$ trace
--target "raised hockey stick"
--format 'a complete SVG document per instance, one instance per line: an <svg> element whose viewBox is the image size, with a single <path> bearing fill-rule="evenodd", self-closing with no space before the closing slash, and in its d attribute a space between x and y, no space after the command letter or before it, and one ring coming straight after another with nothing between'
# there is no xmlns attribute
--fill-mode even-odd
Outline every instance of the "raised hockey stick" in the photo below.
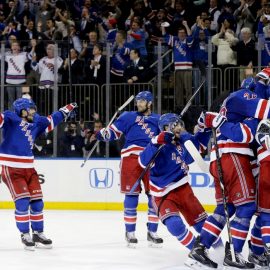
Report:
<svg viewBox="0 0 270 270"><path fill-rule="evenodd" d="M160 145L157 151L153 156L136 181L132 187L129 193L132 194L136 189L140 183L141 179L144 177L148 170L153 164L156 158L159 154L164 146L165 145ZM181 119L186 111L188 110L192 103L192 102L200 90L203 86L206 80L206 79L204 76L201 83L194 93L185 106L182 110L179 115L179 119ZM196 161L195 158L194 160ZM205 163L204 160L203 162ZM207 166L206 164L205 166ZM195 146L194 147L195 149Z"/></svg>
<svg viewBox="0 0 270 270"><path fill-rule="evenodd" d="M102 135L108 130L110 126L113 122L119 113L134 99L134 95L130 96L125 102L125 103L120 106L115 113L107 125ZM94 151L99 143L98 139L92 148L89 152L88 154L81 165L81 167L83 167L87 161L91 156Z"/></svg>
<svg viewBox="0 0 270 270"><path fill-rule="evenodd" d="M194 160L195 164L196 162L200 168L203 172L209 172L209 168L207 164L203 159L201 156L201 155L191 140L187 140L184 144L186 148ZM196 96L197 94L203 86L206 80L206 79L204 76L201 83L190 99L180 114L180 120L183 116L183 115L188 109L191 105L193 100Z"/></svg>
<svg viewBox="0 0 270 270"><path fill-rule="evenodd" d="M223 175L221 161L219 151L218 142L217 144L216 130L214 127L212 130L214 147L215 149L217 164L218 174L219 182L222 193L223 204L225 215L227 228L228 232L228 236L230 248L232 256L232 259L235 263L236 259L235 252L233 244L232 239L230 224L230 218L227 205L225 191Z"/></svg>

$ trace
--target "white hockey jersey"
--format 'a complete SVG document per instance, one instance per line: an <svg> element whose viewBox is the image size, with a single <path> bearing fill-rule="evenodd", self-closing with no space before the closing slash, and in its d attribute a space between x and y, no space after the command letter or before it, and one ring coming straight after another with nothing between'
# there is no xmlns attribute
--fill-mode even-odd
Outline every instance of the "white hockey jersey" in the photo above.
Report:
<svg viewBox="0 0 270 270"><path fill-rule="evenodd" d="M5 56L5 61L7 62L8 66L6 76L6 83L15 85L24 83L26 81L25 64L27 62L31 59L31 55L26 53L27 52L21 52L18 54L13 54L9 51Z"/></svg>
<svg viewBox="0 0 270 270"><path fill-rule="evenodd" d="M55 58L49 58L46 56L41 59L40 59L38 63L36 63L32 62L32 68L37 71L41 74L40 79L40 88L49 88L53 86L54 84L54 79L55 77L54 72L58 72L58 70L61 66L63 62L63 60L61 57L57 57L56 61ZM55 70L55 60L57 66ZM58 77L57 75L57 79L58 81Z"/></svg>

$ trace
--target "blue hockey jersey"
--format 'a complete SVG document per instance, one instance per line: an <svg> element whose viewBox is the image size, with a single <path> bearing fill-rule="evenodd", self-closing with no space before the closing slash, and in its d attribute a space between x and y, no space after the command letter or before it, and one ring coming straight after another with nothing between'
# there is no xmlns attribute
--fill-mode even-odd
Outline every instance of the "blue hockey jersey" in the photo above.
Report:
<svg viewBox="0 0 270 270"><path fill-rule="evenodd" d="M181 136L179 140L176 144L166 144L156 158L154 164L150 170L150 193L154 196L160 197L165 195L172 190L188 182L188 164L190 164L194 161L184 145L184 141L191 140L198 150L201 143L206 146L210 138L211 132L199 132L192 136L189 132L184 132ZM139 162L142 167L146 167L147 165L158 150L159 146L150 142L145 149L139 156Z"/></svg>
<svg viewBox="0 0 270 270"><path fill-rule="evenodd" d="M124 68L126 63L130 60L129 56L131 48L132 48L131 44L125 43L123 47L116 47L115 50L114 54L112 58L112 64L111 73L112 73L118 76L123 76L124 72Z"/></svg>
<svg viewBox="0 0 270 270"><path fill-rule="evenodd" d="M49 132L64 119L62 112L55 112L51 115L47 117L40 116L37 114L35 114L33 123L29 123L25 121L12 111L4 111L0 116L0 126L3 130L3 141L0 147L0 164L11 167L20 168L33 168L34 157L32 151L34 146L34 142L37 137L44 132Z"/></svg>
<svg viewBox="0 0 270 270"><path fill-rule="evenodd" d="M110 136L110 140L119 139L122 134L125 136L125 143L124 147L121 151L121 157L129 156L130 154L134 154L138 155L146 146L150 142L151 138L155 136L159 133L158 122L160 115L152 113L148 116L144 116L143 114L136 111L132 111L130 112L126 112L122 113L118 119L109 127Z"/></svg>
<svg viewBox="0 0 270 270"><path fill-rule="evenodd" d="M193 37L191 36L187 36L187 38L183 41L181 41L178 37L170 35L166 35L165 38L167 44L173 48L173 53L175 70L191 69L192 67L192 51Z"/></svg>
<svg viewBox="0 0 270 270"><path fill-rule="evenodd" d="M225 99L221 108L220 113L226 116L228 121L223 124L217 134L217 138L220 155L231 152L253 156L254 154L249 144L253 141L259 119L264 119L270 116L269 110L270 106L270 101L266 100L269 90L268 86L257 82L255 92L245 89L241 89L229 95L229 97ZM214 149L212 149L211 156L211 161L216 160L216 155Z"/></svg>

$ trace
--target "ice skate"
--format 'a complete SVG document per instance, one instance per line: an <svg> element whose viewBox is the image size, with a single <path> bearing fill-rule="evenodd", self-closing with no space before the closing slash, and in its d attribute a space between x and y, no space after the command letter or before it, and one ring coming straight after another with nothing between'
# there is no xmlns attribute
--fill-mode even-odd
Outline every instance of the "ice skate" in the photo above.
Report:
<svg viewBox="0 0 270 270"><path fill-rule="evenodd" d="M246 261L243 257L241 253L235 253L236 261L233 261L229 242L226 242L225 255L224 261L223 264L225 266L224 269L230 269L234 268L243 269L255 269L255 267L254 263Z"/></svg>
<svg viewBox="0 0 270 270"><path fill-rule="evenodd" d="M148 230L147 237L148 244L150 247L154 247L161 248L163 243L163 239L156 234L158 233L149 231Z"/></svg>
<svg viewBox="0 0 270 270"><path fill-rule="evenodd" d="M251 249L251 244L249 240L248 242L249 248L249 252L248 261L255 264L256 269L269 269L268 265L268 261L266 256L265 255L265 254L260 255L256 255Z"/></svg>
<svg viewBox="0 0 270 270"><path fill-rule="evenodd" d="M209 258L208 251L204 245L200 243L200 239L201 238L197 237L193 247L189 254L189 258L193 259L193 260L197 261L197 266L194 262L194 264L195 265L191 266L195 269L200 269L198 268L199 267L201 264L201 268L205 269L205 267L212 268L218 268L218 264L214 262ZM195 268L194 267L197 267Z"/></svg>
<svg viewBox="0 0 270 270"><path fill-rule="evenodd" d="M35 243L33 242L31 237L29 233L24 233L22 234L21 235L21 240L24 245L24 248L27 250L34 251Z"/></svg>
<svg viewBox="0 0 270 270"><path fill-rule="evenodd" d="M270 244L266 244L265 247L265 255L267 259L268 267L270 270Z"/></svg>
<svg viewBox="0 0 270 270"><path fill-rule="evenodd" d="M136 248L136 247L138 243L138 241L136 237L135 238L135 233L134 231L132 232L126 232L125 238L127 242L127 246L131 248Z"/></svg>
<svg viewBox="0 0 270 270"><path fill-rule="evenodd" d="M52 247L52 240L47 238L44 234L45 233L41 232L33 231L33 242L34 242L36 247L41 248L51 249Z"/></svg>

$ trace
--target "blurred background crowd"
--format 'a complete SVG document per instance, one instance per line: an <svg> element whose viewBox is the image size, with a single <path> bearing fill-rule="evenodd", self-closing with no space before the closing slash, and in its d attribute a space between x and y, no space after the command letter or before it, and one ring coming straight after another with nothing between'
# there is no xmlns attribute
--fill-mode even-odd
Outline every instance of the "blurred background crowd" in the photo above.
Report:
<svg viewBox="0 0 270 270"><path fill-rule="evenodd" d="M211 76L197 102L196 111L203 107L207 107L220 101L220 97L237 88L245 77L252 74L257 67L268 66L270 61L270 2L262 0L117 0L0 0L1 79L1 93L4 97L2 107L10 109L14 100L23 95L30 95L38 105L38 109L45 113L51 111L53 102L57 98L59 105L75 100L82 108L79 117L66 124L58 134L62 138L59 142L58 156L73 157L83 157L94 143L94 132L102 128L105 121L105 111L108 103L112 112L132 93L148 89L156 93L158 79L162 77L160 87L160 112L169 110L179 112L191 95L203 76ZM37 142L35 149L36 155L49 156L53 155L52 144L53 139L48 136ZM101 143L93 156L102 157L106 155L105 146ZM110 156L119 156L119 143L110 145ZM189 112L192 116L189 122L191 128L195 113ZM110 99L105 95L110 91ZM54 92L57 83L58 92ZM113 88L104 88L108 84Z"/></svg>

